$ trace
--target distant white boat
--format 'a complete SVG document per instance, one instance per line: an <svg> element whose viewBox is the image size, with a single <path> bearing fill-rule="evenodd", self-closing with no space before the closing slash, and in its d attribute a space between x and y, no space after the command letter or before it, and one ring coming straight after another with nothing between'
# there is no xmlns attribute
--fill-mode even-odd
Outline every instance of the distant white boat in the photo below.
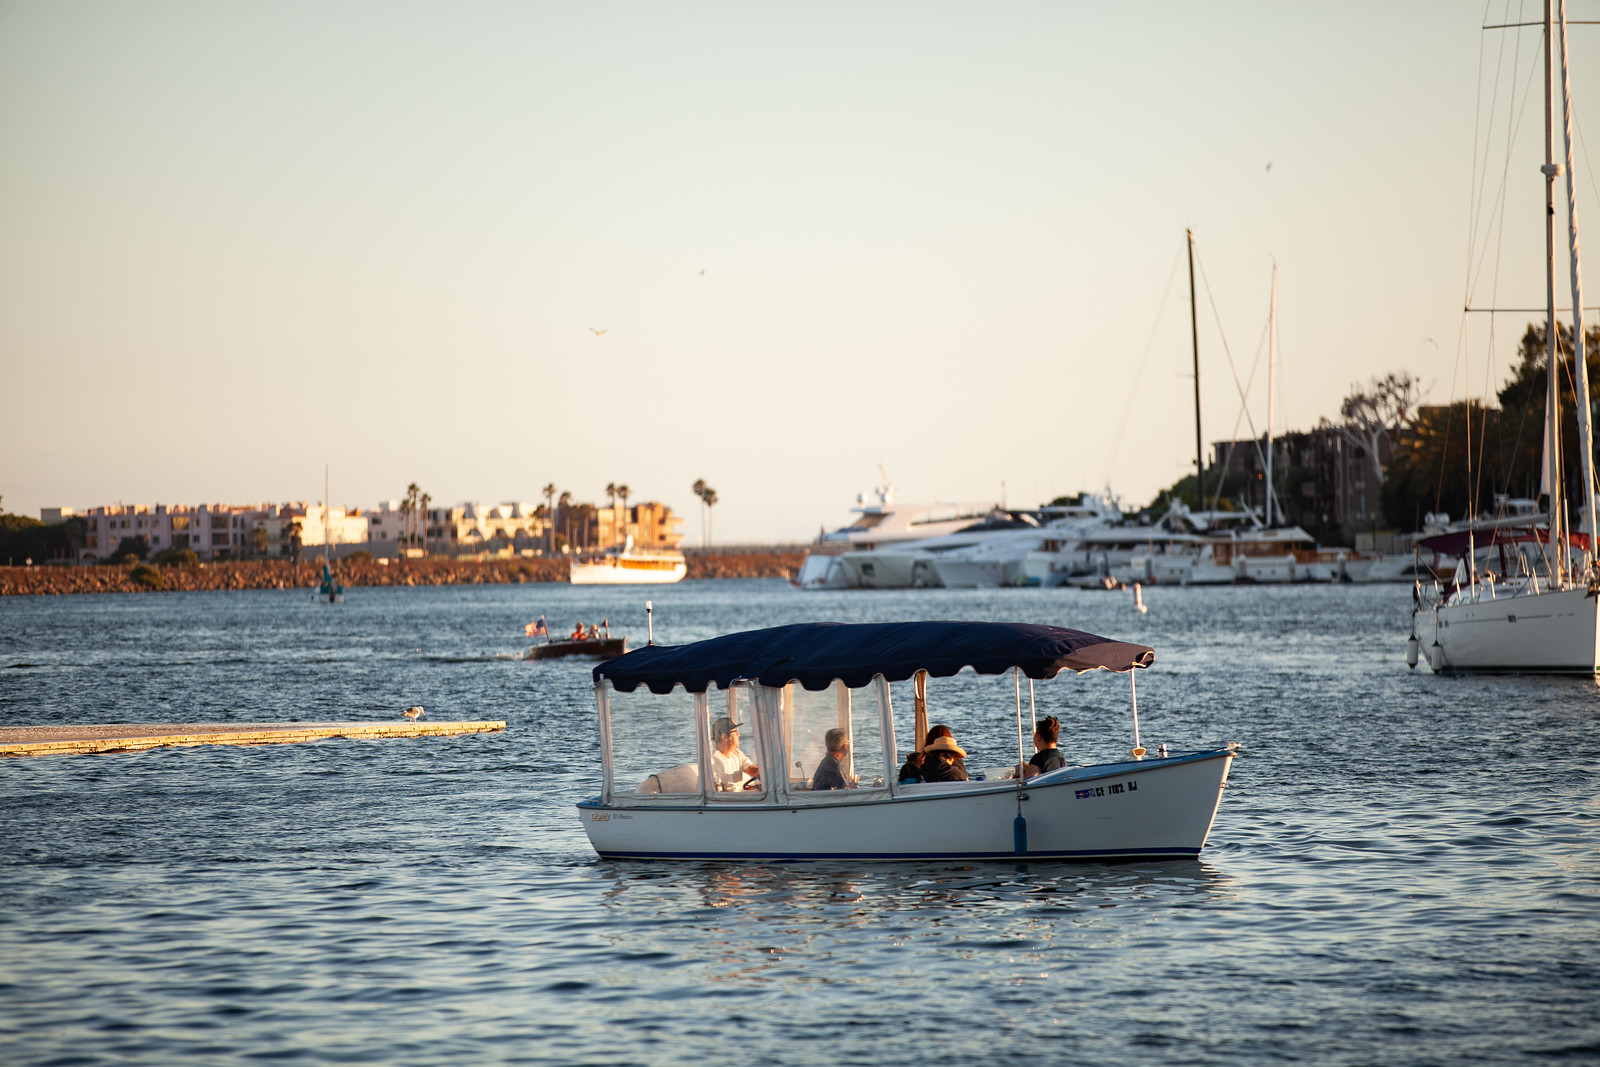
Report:
<svg viewBox="0 0 1600 1067"><path fill-rule="evenodd" d="M596 555L573 559L569 566L569 582L576 585L625 584L670 584L682 580L688 571L683 553L673 550L637 550L630 537L623 546Z"/></svg>
<svg viewBox="0 0 1600 1067"><path fill-rule="evenodd" d="M791 584L803 590L862 588L904 588L915 584L915 564L931 546L933 551L974 543L981 538L973 529L991 521L999 505L995 502L944 504L904 504L896 501L896 491L886 480L872 493L876 501L868 504L866 494L857 494L856 518L844 527L820 534ZM946 540L953 535L962 535L954 541Z"/></svg>
<svg viewBox="0 0 1600 1067"><path fill-rule="evenodd" d="M604 858L687 860L1088 860L1196 857L1206 842L1237 746L1148 759L1140 742L1136 699L1132 707L1133 745L1127 757L1107 763L1065 767L1029 778L1003 777L962 781L900 781L897 729L920 741L927 736L926 682L970 668L981 674L1007 674L1003 693L1014 698L1017 748L1000 756L1013 767L1033 729L1032 681L1102 669L1130 675L1154 662L1153 649L1058 627L1015 623L907 622L868 624L810 623L739 633L678 647L649 646L601 664L593 670L603 771L600 794L577 805L579 817L594 849ZM896 722L889 685L913 681L912 714Z"/></svg>

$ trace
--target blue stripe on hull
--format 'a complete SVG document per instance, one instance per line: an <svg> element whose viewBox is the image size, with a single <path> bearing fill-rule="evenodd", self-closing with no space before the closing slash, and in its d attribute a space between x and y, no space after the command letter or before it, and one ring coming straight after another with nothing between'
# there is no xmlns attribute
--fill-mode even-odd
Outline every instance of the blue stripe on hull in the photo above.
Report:
<svg viewBox="0 0 1600 1067"><path fill-rule="evenodd" d="M657 860L710 860L787 862L817 860L850 861L962 860L1013 861L1074 859L1097 860L1112 858L1158 858L1197 859L1201 848L1153 847L1097 850L1033 851L1023 854L1002 851L986 852L811 853L757 852L601 852L602 859Z"/></svg>

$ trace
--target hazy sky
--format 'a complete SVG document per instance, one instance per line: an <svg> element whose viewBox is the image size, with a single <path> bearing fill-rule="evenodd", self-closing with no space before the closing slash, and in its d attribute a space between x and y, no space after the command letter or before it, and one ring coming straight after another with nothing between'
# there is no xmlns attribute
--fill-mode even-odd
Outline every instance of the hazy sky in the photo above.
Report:
<svg viewBox="0 0 1600 1067"><path fill-rule="evenodd" d="M1538 19L1540 5L1398 4L36 3L0 3L0 492L5 510L36 514L41 505L317 499L330 462L336 502L368 507L418 481L437 501L535 499L546 481L592 500L613 480L695 517L694 479L718 489L717 540L805 539L840 522L882 463L906 500L998 498L1020 505L1107 483L1129 503L1143 503L1192 465L1193 423L1183 230L1191 226L1239 375L1247 376L1266 322L1272 262L1280 267L1280 430L1334 415L1352 381L1399 368L1420 374L1437 402L1500 384L1527 315L1502 318L1491 347L1485 318L1462 340L1470 238L1476 303L1543 304L1537 31L1482 33L1482 23ZM1230 438L1241 406L1204 288L1199 299L1206 440ZM1600 26L1573 28L1575 107L1600 99ZM1595 182L1579 155L1580 215L1600 227ZM1250 395L1257 428L1267 412L1263 363ZM1570 19L1600 18L1593 2L1574 4Z"/></svg>

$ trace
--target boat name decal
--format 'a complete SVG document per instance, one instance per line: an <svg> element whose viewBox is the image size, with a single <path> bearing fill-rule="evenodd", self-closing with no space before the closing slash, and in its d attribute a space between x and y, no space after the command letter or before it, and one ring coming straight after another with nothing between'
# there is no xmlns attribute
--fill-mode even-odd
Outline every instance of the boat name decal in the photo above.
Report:
<svg viewBox="0 0 1600 1067"><path fill-rule="evenodd" d="M608 821L612 816L608 813L604 813L594 812L589 815L590 821L601 822Z"/></svg>
<svg viewBox="0 0 1600 1067"><path fill-rule="evenodd" d="M1099 786L1075 790L1075 799L1088 799L1136 791L1138 787L1137 781L1129 781L1125 784L1121 783L1115 783L1105 786Z"/></svg>

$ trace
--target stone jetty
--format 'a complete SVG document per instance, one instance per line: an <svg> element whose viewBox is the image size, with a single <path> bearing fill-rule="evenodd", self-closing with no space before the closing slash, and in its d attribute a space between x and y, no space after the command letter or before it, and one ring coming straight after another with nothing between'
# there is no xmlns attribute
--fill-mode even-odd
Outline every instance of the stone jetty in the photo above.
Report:
<svg viewBox="0 0 1600 1067"><path fill-rule="evenodd" d="M0 726L0 757L15 756L125 752L160 747L220 744L243 745L291 743L339 737L364 739L454 735L504 731L506 721L482 721L223 723L114 724L67 726Z"/></svg>
<svg viewBox="0 0 1600 1067"><path fill-rule="evenodd" d="M0 567L0 596L99 593L129 593L314 588L320 579L320 559L305 557L297 567L287 560L224 561L186 565L119 565ZM512 584L567 581L567 560L560 558L471 559L431 558L390 560L386 565L374 559L349 559L336 563L337 579L347 587ZM698 552L687 554L688 579L788 577L797 572L804 558L803 550L734 553Z"/></svg>

